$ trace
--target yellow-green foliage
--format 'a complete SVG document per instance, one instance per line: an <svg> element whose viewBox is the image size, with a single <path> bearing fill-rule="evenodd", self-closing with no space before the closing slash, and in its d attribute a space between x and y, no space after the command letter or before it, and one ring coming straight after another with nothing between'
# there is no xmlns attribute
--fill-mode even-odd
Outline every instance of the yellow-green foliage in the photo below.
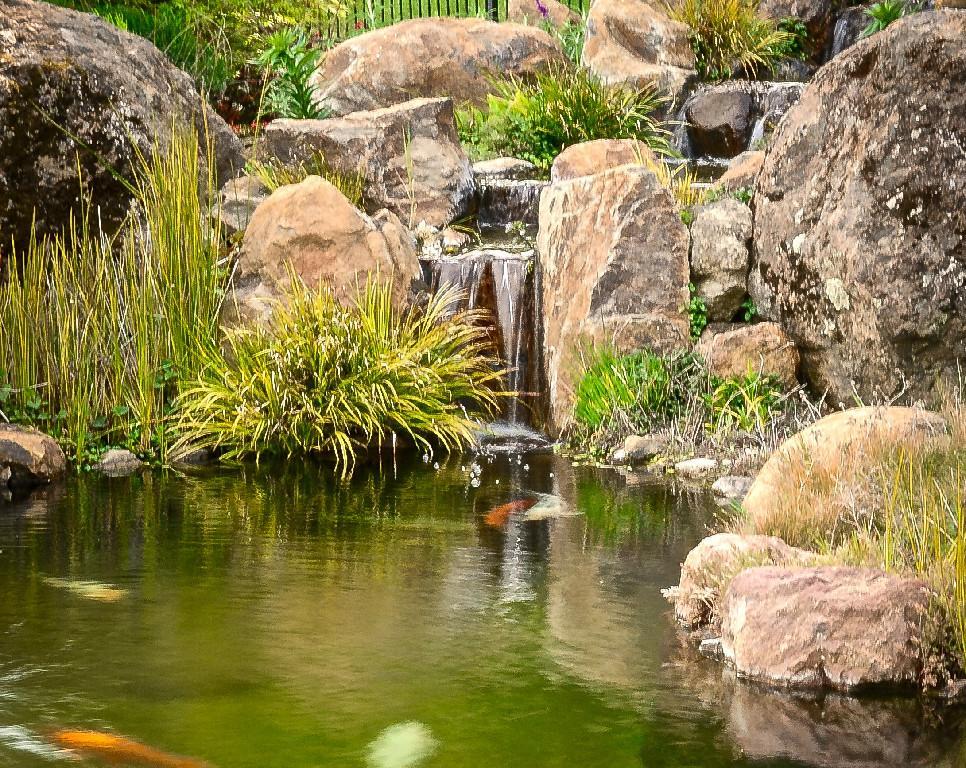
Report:
<svg viewBox="0 0 966 768"><path fill-rule="evenodd" d="M284 303L277 305L269 326L235 331L228 336L224 353L212 350L199 377L186 389L180 400L182 437L179 448L212 448L229 460L274 455L317 454L333 458L345 474L351 472L359 453L372 446L393 444L397 435L429 451L436 445L452 450L469 443L475 424L473 415L487 416L495 409L501 377L480 312L447 313L459 295L451 289L438 292L424 308L401 313L391 306L391 288L370 280L351 308L340 305L326 287L311 292L292 274L292 288Z"/></svg>
<svg viewBox="0 0 966 768"><path fill-rule="evenodd" d="M298 183L313 175L322 177L337 187L350 202L357 207L362 208L365 183L364 177L360 172L352 173L342 173L330 167L325 161L321 153L316 153L308 161L288 164L273 159L264 161L254 160L249 162L246 169L248 173L257 177L271 193L280 187Z"/></svg>
<svg viewBox="0 0 966 768"><path fill-rule="evenodd" d="M202 352L214 338L226 274L219 263L219 231L208 226L208 203L199 197L200 166L198 141L194 132L176 132L169 147L141 160L135 191L136 212L114 241L106 240L83 223L72 221L63 235L32 241L8 266L8 279L0 289L0 407L7 418L48 430L64 444L69 457L82 464L96 457L96 449L106 444L123 445L143 455L164 455L166 410L180 375L195 375ZM214 179L207 178L207 188L214 189Z"/></svg>
<svg viewBox="0 0 966 768"><path fill-rule="evenodd" d="M734 75L756 76L763 71L771 70L785 55L794 38L791 33L779 29L776 21L758 16L758 0L680 0L668 6L671 17L690 27L690 40L696 57L698 72L705 78L715 80L728 78Z"/></svg>

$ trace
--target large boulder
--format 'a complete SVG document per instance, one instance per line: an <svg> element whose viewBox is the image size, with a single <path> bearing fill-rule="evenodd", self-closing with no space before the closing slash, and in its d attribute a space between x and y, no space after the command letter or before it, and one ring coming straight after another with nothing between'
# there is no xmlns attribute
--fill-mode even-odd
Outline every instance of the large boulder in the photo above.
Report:
<svg viewBox="0 0 966 768"><path fill-rule="evenodd" d="M128 210L131 195L125 183L131 179L140 155L148 155L156 141L164 149L170 138L173 125L179 121L210 138L218 171L223 181L244 164L241 144L228 127L204 102L190 79L149 42L90 15L31 0L4 0L0 9L0 252L12 242L27 244L34 216L38 233L55 233L67 223L70 212L80 213L78 173L90 195L90 211L97 211L98 225L109 231L116 228Z"/></svg>
<svg viewBox="0 0 966 768"><path fill-rule="evenodd" d="M671 19L657 5L637 0L595 0L587 17L582 64L607 83L624 83L636 88L654 85L669 95L672 100L672 108L681 104L689 91L697 81L696 62L689 40L688 26Z"/></svg>
<svg viewBox="0 0 966 768"><path fill-rule="evenodd" d="M489 75L512 75L527 77L556 66L568 66L568 61L559 44L546 32L536 27L510 23L498 23L479 19L429 18L407 21L349 39L329 51L313 80L321 98L336 115L384 107L419 97L449 97L458 102L485 103L487 94L491 92Z"/></svg>
<svg viewBox="0 0 966 768"><path fill-rule="evenodd" d="M966 151L966 14L954 10L911 15L857 44L824 66L783 120L769 150L755 191L755 258L750 281L751 294L766 317L782 323L802 351L803 374L819 391L828 389L834 403L852 400L855 390L863 400L896 393L905 386L910 397L924 397L943 377L953 381L966 352Z"/></svg>
<svg viewBox="0 0 966 768"><path fill-rule="evenodd" d="M66 459L58 443L51 437L34 429L11 424L0 424L0 477L5 477L12 485L31 485L48 483L64 475L67 469Z"/></svg>
<svg viewBox="0 0 966 768"><path fill-rule="evenodd" d="M731 158L746 150L753 128L756 104L752 94L743 89L717 87L706 90L689 100L685 109L685 114L692 143L699 155Z"/></svg>
<svg viewBox="0 0 966 768"><path fill-rule="evenodd" d="M674 604L676 619L690 631L709 624L714 620L719 601L732 579L744 569L765 565L789 564L800 565L808 563L815 555L787 545L782 539L770 536L718 533L705 538L689 552L682 566L679 586L664 592Z"/></svg>
<svg viewBox="0 0 966 768"><path fill-rule="evenodd" d="M600 139L578 143L566 148L554 159L551 168L551 181L556 182L599 173L609 169L629 164L645 164L649 161L657 162L656 155L650 147L642 141L634 139Z"/></svg>
<svg viewBox="0 0 966 768"><path fill-rule="evenodd" d="M281 187L256 209L246 230L233 277L231 294L226 302L223 320L229 324L267 320L273 307L290 283L290 267L311 289L324 282L331 287L337 299L347 303L354 299L358 287L364 285L368 276L393 282L393 303L401 309L408 303L412 281L420 271L413 238L395 215L385 210L372 218L358 210L335 186L319 177L311 176L299 184Z"/></svg>
<svg viewBox="0 0 966 768"><path fill-rule="evenodd" d="M874 685L916 685L922 669L921 625L929 599L929 588L921 581L898 577L878 570L828 566L797 569L769 566L745 569L732 580L721 602L721 651L743 677L783 687L849 690Z"/></svg>
<svg viewBox="0 0 966 768"><path fill-rule="evenodd" d="M382 109L355 112L340 118L321 120L276 120L264 130L262 150L284 163L305 163L321 155L329 168L344 174L361 174L364 180L364 204L368 210L389 209L412 227L421 221L437 227L444 226L468 212L476 188L469 160L460 142L455 124L453 103L449 98L414 100Z"/></svg>
<svg viewBox="0 0 966 768"><path fill-rule="evenodd" d="M711 324L703 332L695 348L696 353L704 359L711 373L721 378L740 377L751 371L767 376L775 376L787 390L797 385L797 373L799 362L799 354L794 344L780 326L774 323L765 322L749 325Z"/></svg>
<svg viewBox="0 0 966 768"><path fill-rule="evenodd" d="M747 288L752 230L752 215L748 206L733 198L727 197L696 209L690 231L692 241L690 258L691 276L696 288L696 293L705 303L710 321L732 321L747 295Z"/></svg>
<svg viewBox="0 0 966 768"><path fill-rule="evenodd" d="M688 346L689 322L685 309L688 297L688 232L671 197L652 172L640 166L627 165L601 173L549 185L541 196L537 248L541 265L544 336L552 427L561 427L568 418L582 344L607 342L623 352L646 347L666 352Z"/></svg>
<svg viewBox="0 0 966 768"><path fill-rule="evenodd" d="M799 503L800 493L810 500L810 489L834 488L841 483L846 494L853 490L852 476L864 477L885 452L898 449L913 450L922 447L943 447L947 442L948 425L943 416L916 408L892 407L862 407L830 414L785 441L773 452L760 471L743 502L743 507L752 530L761 533L775 532L776 525L793 525L804 528L813 527L805 520L790 524L792 516L804 516L835 529L839 510L830 498L820 505Z"/></svg>

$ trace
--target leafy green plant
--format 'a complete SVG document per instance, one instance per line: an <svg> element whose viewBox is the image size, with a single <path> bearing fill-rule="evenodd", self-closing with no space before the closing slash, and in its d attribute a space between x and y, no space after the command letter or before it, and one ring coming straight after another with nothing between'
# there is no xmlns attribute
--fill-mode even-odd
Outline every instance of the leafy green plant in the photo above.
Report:
<svg viewBox="0 0 966 768"><path fill-rule="evenodd" d="M459 110L457 118L461 139L475 157L513 156L528 160L546 170L562 150L576 143L601 138L637 138L660 153L671 154L670 131L656 116L667 101L652 88L634 89L618 85L607 85L587 70L577 68L553 69L538 75L532 80L524 80L513 76L493 81L495 93L489 97L486 109L470 107Z"/></svg>
<svg viewBox="0 0 966 768"><path fill-rule="evenodd" d="M688 287L690 296L687 308L689 319L690 335L693 340L697 340L707 326L708 322L708 311L704 299L697 295L696 287L693 283L689 283Z"/></svg>
<svg viewBox="0 0 966 768"><path fill-rule="evenodd" d="M908 13L908 9L904 0L881 0L865 10L866 16L870 19L870 23L862 30L861 37L868 37L887 28L887 27Z"/></svg>
<svg viewBox="0 0 966 768"><path fill-rule="evenodd" d="M351 173L342 173L330 167L326 162L322 153L314 153L308 161L286 164L274 159L262 161L252 159L246 166L246 172L257 177L271 193L280 187L298 183L313 175L322 177L334 185L358 208L362 209L365 186L365 179L361 172Z"/></svg>
<svg viewBox="0 0 966 768"><path fill-rule="evenodd" d="M193 132L177 132L166 150L157 149L142 159L134 187L135 212L114 242L88 229L85 218L70 223L63 235L30 241L10 266L19 279L9 279L0 288L0 357L6 370L0 380L1 407L8 418L45 429L62 443L69 458L82 465L106 445L123 445L146 457L164 457L167 443L167 423L179 376L195 374L206 347L213 345L227 272L220 259L220 236L216 223L211 229L207 213L213 201L199 196L198 188L215 189L213 176L202 179L197 135Z"/></svg>
<svg viewBox="0 0 966 768"><path fill-rule="evenodd" d="M755 77L761 72L773 70L779 61L786 56L786 50L793 44L794 36L789 32L779 29L775 21L759 16L757 0L682 0L677 4L668 6L670 16L691 28L689 38L696 57L698 73L704 78L712 80L726 79L736 75Z"/></svg>
<svg viewBox="0 0 966 768"><path fill-rule="evenodd" d="M759 429L766 425L778 411L782 400L782 392L780 383L776 377L763 375L754 371L748 371L744 376L722 379L712 376L710 392L704 395L709 417L707 425L709 431L717 432L723 429L737 429L748 431Z"/></svg>
<svg viewBox="0 0 966 768"><path fill-rule="evenodd" d="M401 313L392 307L390 286L370 280L350 308L339 304L325 285L312 292L292 273L292 287L285 301L276 307L269 326L231 332L222 351L210 349L203 368L179 399L181 437L177 449L211 448L228 460L266 456L319 455L333 458L344 474L351 472L360 453L403 437L430 452L436 444L450 450L469 443L475 426L474 415L487 416L495 410L503 375L489 342L483 314L475 310L448 315L459 294L454 288L435 293L424 308Z"/></svg>
<svg viewBox="0 0 966 768"><path fill-rule="evenodd" d="M310 80L320 63L323 53L320 49L310 47L307 35L298 29L287 28L276 32L267 38L264 49L255 60L256 64L264 70L269 78L265 97L266 111L278 117L301 119L323 119L332 113L319 99L315 89Z"/></svg>
<svg viewBox="0 0 966 768"><path fill-rule="evenodd" d="M579 22L569 21L557 28L548 22L544 26L546 30L559 41L566 55L571 62L579 66L581 61L586 30L586 18Z"/></svg>
<svg viewBox="0 0 966 768"><path fill-rule="evenodd" d="M778 22L778 30L788 34L788 39L777 44L776 51L782 58L791 59L806 60L809 56L809 38L807 26L801 19L792 17L783 19Z"/></svg>

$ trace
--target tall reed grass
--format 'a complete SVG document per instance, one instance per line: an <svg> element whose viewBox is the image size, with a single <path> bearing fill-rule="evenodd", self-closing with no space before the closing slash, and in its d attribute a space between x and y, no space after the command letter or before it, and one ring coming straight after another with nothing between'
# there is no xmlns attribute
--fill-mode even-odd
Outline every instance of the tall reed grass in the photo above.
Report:
<svg viewBox="0 0 966 768"><path fill-rule="evenodd" d="M141 157L132 189L134 213L114 238L97 231L94 213L71 220L61 235L33 239L9 262L6 281L0 287L0 407L5 417L46 430L63 443L71 459L83 465L93 460L106 444L126 447L145 457L165 457L167 444L166 421L179 376L194 376L207 350L214 342L226 277L219 255L220 235L217 223L209 226L208 203L198 189L215 189L211 161L205 179L199 155L199 141L195 132L175 131L169 145Z"/></svg>

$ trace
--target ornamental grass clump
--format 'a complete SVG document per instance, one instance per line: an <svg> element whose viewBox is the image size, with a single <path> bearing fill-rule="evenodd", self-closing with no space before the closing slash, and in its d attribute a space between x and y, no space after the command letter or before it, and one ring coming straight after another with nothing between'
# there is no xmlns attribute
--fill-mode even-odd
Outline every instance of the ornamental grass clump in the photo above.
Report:
<svg viewBox="0 0 966 768"><path fill-rule="evenodd" d="M289 295L275 309L269 325L233 331L228 336L222 352L212 349L198 378L182 393L179 450L212 449L228 461L271 456L317 455L333 459L344 474L350 474L359 456L372 448L395 444L398 436L426 451L459 449L470 442L478 418L494 414L504 376L488 338L484 312L468 311L449 314L459 295L453 288L436 293L425 306L400 313L391 305L391 286L370 279L349 308L341 305L326 286L310 291L293 273Z"/></svg>
<svg viewBox="0 0 966 768"><path fill-rule="evenodd" d="M606 84L586 69L569 67L553 69L526 80L513 76L493 80L494 93L490 95L485 109L471 107L460 110L456 115L461 139L476 159L503 156L512 156L528 160L546 171L560 151L574 144L596 139L638 139L659 153L672 154L670 131L657 115L668 101L652 87L638 88Z"/></svg>

